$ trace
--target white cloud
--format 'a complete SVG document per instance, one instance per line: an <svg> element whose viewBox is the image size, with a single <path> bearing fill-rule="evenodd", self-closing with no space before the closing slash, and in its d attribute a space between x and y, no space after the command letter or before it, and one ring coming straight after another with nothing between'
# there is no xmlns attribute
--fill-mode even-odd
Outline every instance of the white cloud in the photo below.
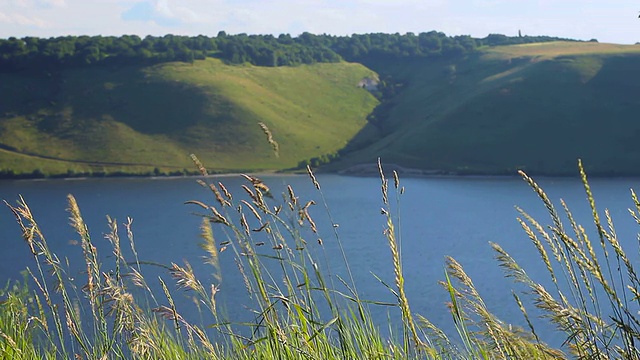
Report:
<svg viewBox="0 0 640 360"><path fill-rule="evenodd" d="M64 7L67 5L66 0L40 0L36 1L42 6L47 7L53 6L54 7Z"/></svg>
<svg viewBox="0 0 640 360"><path fill-rule="evenodd" d="M204 19L200 15L191 9L183 6L177 6L173 8L173 16L179 19L184 22L189 23L193 23L202 21Z"/></svg>
<svg viewBox="0 0 640 360"><path fill-rule="evenodd" d="M31 2L30 0L10 0L8 5L10 6L23 7L27 7Z"/></svg>
<svg viewBox="0 0 640 360"><path fill-rule="evenodd" d="M121 17L124 20L151 23L174 28L181 25L203 22L206 17L201 15L202 11L199 13L193 10L198 7L193 6L201 1L187 1L151 0L141 0L129 6L126 10L122 12Z"/></svg>
<svg viewBox="0 0 640 360"><path fill-rule="evenodd" d="M445 5L448 2L445 0L397 0L393 1L385 0L357 0L358 3L367 4L373 6L393 7L404 6L434 7Z"/></svg>
<svg viewBox="0 0 640 360"><path fill-rule="evenodd" d="M0 3L0 7L9 7L28 8L26 9L33 8L42 8L63 7L67 6L67 0L8 0L4 4Z"/></svg>
<svg viewBox="0 0 640 360"><path fill-rule="evenodd" d="M48 24L44 20L36 16L27 16L17 13L6 13L0 12L0 24L14 25L35 27L44 28Z"/></svg>
<svg viewBox="0 0 640 360"><path fill-rule="evenodd" d="M34 26L42 28L46 27L47 23L42 19L38 17L32 17L26 16L19 14L14 14L13 19L14 17L14 22L19 25Z"/></svg>
<svg viewBox="0 0 640 360"><path fill-rule="evenodd" d="M174 15L169 6L169 1L167 0L157 0L154 7L156 12L160 15L162 16L169 17L169 18L174 17Z"/></svg>

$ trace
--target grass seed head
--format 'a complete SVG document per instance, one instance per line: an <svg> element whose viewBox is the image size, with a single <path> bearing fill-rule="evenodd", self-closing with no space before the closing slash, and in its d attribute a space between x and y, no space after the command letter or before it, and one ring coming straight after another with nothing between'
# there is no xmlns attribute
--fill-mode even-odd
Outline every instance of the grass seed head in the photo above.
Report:
<svg viewBox="0 0 640 360"><path fill-rule="evenodd" d="M313 184L316 189L316 190L320 190L320 185L317 180L310 166L308 164L306 168L309 176L312 181Z"/></svg>
<svg viewBox="0 0 640 360"><path fill-rule="evenodd" d="M279 156L279 145L274 139L272 134L270 130L265 123L261 122L258 123L258 124L267 138L268 143L270 144L274 153L277 159Z"/></svg>

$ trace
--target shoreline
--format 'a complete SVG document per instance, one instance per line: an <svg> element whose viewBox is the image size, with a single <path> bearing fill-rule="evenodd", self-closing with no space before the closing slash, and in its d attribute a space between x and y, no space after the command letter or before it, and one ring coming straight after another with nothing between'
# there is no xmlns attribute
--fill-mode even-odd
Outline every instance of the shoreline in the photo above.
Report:
<svg viewBox="0 0 640 360"><path fill-rule="evenodd" d="M415 178L521 178L516 169L511 173L502 172L498 173L484 172L472 172L464 173L439 169L428 169L410 168L391 163L387 164L382 164L385 176L392 176L392 172L396 171L400 177ZM379 177L380 173L377 164L359 164L335 171L320 171L317 173L331 173L344 176L363 177ZM524 171L527 175L538 178L563 178L567 179L576 178L581 178L577 166L572 173L542 173L534 171L530 172ZM612 179L640 179L640 173L621 173L606 174L587 171L587 177L595 179L601 178Z"/></svg>
<svg viewBox="0 0 640 360"><path fill-rule="evenodd" d="M270 176L274 175L281 176L293 176L306 175L306 173L285 172L261 170L256 172L247 171L241 172L217 173L209 174L205 176L196 172L186 175L159 175L137 174L123 174L88 176L84 175L76 176L70 176L56 175L44 177L40 176L28 176L31 174L20 175L12 177L0 177L0 183L3 181L75 181L94 180L134 180L138 179L155 180L197 179L200 178L224 178L238 176L244 174L256 176Z"/></svg>
<svg viewBox="0 0 640 360"><path fill-rule="evenodd" d="M91 175L81 174L74 176L67 176L63 174L48 176L34 175L30 173L7 176L0 176L0 181L40 181L51 180L74 181L105 179L121 179L130 180L135 179L168 180L195 178L221 178L239 176L246 174L257 176L307 176L306 169L264 170L252 171L239 171L214 173L204 176L196 171L183 175L130 174L122 173ZM394 170L400 177L409 178L464 178L468 179L503 178L521 178L517 171L511 173L495 173L473 172L464 173L435 169L428 169L410 168L391 163L382 165L385 176L391 177ZM330 174L353 177L379 177L380 174L377 163L354 165L343 169L327 171L322 168L313 169L315 175ZM624 173L607 174L597 173L588 173L589 178L625 179L640 179L640 174ZM554 174L531 172L526 174L538 178L580 178L577 168L574 173L566 173Z"/></svg>

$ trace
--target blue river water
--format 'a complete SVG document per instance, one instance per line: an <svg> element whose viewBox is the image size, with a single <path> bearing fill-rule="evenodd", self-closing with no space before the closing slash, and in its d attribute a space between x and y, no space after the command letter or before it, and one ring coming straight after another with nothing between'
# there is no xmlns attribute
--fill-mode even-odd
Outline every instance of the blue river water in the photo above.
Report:
<svg viewBox="0 0 640 360"><path fill-rule="evenodd" d="M544 207L533 191L519 177L434 177L400 179L405 192L397 198L391 180L390 191L391 209L400 238L407 293L413 312L423 315L454 337L455 329L446 305L448 294L438 282L444 280L446 255L455 258L473 280L489 309L502 319L517 326L527 325L511 296L511 289L517 288L498 266L489 242L498 243L513 256L534 280L549 285L549 278L536 250L516 220L518 214L514 206L519 206L545 225L552 223ZM189 263L204 284L217 283L220 307L231 319L246 317L250 303L231 250L221 252L222 280L216 281L215 269L201 260L206 255L200 247L200 207L183 203L192 199L215 205L215 197L192 178L160 178L156 179L103 179L16 181L0 181L0 197L13 205L21 194L29 205L51 247L61 259L68 258L70 265L69 276L81 279L83 275L81 250L68 219L66 195L74 194L107 269L113 261L105 234L109 231L106 220L107 214L121 224L132 217L136 248L140 260L164 265ZM391 256L384 234L386 219L381 213L382 201L380 179L372 177L351 177L335 175L318 175L322 191L318 192L306 175L263 175L262 179L271 189L274 199L269 201L275 206L281 202L287 185L291 185L302 203L313 199L317 203L308 208L318 227L318 235L303 231L307 246L315 248L322 266L327 268L334 282L341 286L336 276L348 279L349 275L338 245L338 238L342 245L358 292L362 299L394 303L395 297L375 276L390 285L395 284ZM591 185L600 210L608 208L614 220L619 239L634 261L638 263L638 228L626 209L633 207L629 189L639 185L639 179L593 179ZM3 206L0 210L0 280L19 279L23 270L34 263L10 210ZM559 199L564 199L580 223L592 234L595 230L582 184L578 179L540 178L539 182L560 210ZM194 310L188 293L172 287L184 310L186 320L207 324L211 318ZM225 176L208 179L225 184L236 200L248 199L240 185L249 183L237 176ZM150 284L157 290L157 276L161 276L169 285L173 282L168 272L159 266L145 265L142 269ZM372 305L371 309L381 328L400 315L396 309ZM559 345L551 327L543 320L533 319L544 341ZM214 235L219 243L226 240L220 228L214 225ZM270 245L259 249L266 254L276 253ZM128 248L126 234L122 232L122 248ZM523 294L528 311L535 312ZM321 248L317 241L318 237L324 240Z"/></svg>

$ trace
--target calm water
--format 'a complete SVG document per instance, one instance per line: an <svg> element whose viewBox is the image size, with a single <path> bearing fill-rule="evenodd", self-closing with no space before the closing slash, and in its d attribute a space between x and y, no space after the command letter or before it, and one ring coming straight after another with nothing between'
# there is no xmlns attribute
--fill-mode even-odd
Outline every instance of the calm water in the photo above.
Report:
<svg viewBox="0 0 640 360"><path fill-rule="evenodd" d="M514 206L518 205L545 224L549 223L545 210L531 189L520 178L414 178L401 181L406 190L397 209L401 216L402 248L408 297L413 310L453 333L452 323L446 309L447 295L437 282L443 279L445 256L452 256L464 266L492 311L516 324L523 325L522 318L511 296L511 283L497 266L488 242L497 242L517 260L536 281L548 283L535 249L517 223ZM110 215L122 223L128 216L133 218L136 244L140 259L164 264L190 262L203 283L213 282L213 268L202 263L203 251L198 247L200 218L192 214L198 207L182 204L193 199L213 203L212 195L190 179L93 179L89 180L0 181L0 198L14 203L20 193L29 204L52 248L62 257L68 257L72 264L81 262L79 246L69 241L78 238L67 224L66 194L74 194L106 264L110 263L108 242L101 237L108 231L105 216ZM344 246L361 296L365 299L393 302L394 298L374 277L373 272L388 283L394 284L389 251L383 233L385 219L381 213L380 179L324 175L318 177L338 234ZM594 179L591 185L601 210L609 208L616 224L619 238L637 264L637 226L625 210L633 205L629 195L629 188L640 188L638 179ZM264 176L264 180L278 196L290 183L302 201L313 199L319 204L310 209L324 242L332 273L347 276L337 248L332 227L319 195L306 176ZM18 278L22 269L34 265L11 213L6 207L0 207L0 279ZM563 198L572 209L577 220L593 231L589 210L581 184L577 180L542 178L539 182L554 202ZM234 265L232 251L222 253L223 276L219 301L226 303L223 307L227 313L246 313L246 293ZM217 178L239 197L244 180L234 177ZM150 283L158 275L171 283L169 275L156 267L143 268ZM398 314L382 307L373 309L383 326L387 317L396 318ZM189 310L189 301L185 301L186 317L198 321L196 312ZM79 268L71 270L72 276L83 277ZM213 233L222 239L218 228ZM539 325L549 335L549 328ZM274 251L265 245L264 252ZM309 244L317 245L311 236Z"/></svg>

